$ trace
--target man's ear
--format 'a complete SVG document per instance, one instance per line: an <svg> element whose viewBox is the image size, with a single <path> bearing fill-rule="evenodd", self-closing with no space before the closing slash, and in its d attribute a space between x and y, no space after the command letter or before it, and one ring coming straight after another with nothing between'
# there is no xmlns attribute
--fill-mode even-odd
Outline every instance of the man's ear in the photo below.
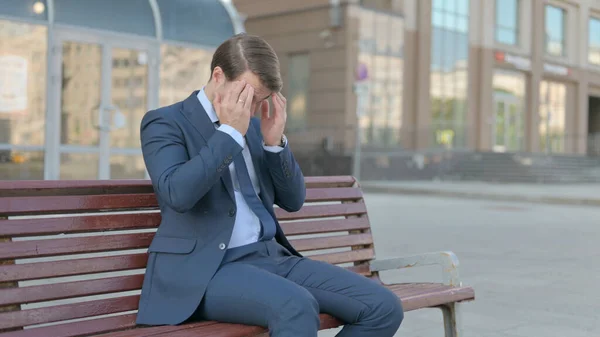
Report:
<svg viewBox="0 0 600 337"><path fill-rule="evenodd" d="M215 81L215 84L218 86L222 85L226 82L226 78L224 73L221 67L218 66L214 68L212 72L211 81Z"/></svg>

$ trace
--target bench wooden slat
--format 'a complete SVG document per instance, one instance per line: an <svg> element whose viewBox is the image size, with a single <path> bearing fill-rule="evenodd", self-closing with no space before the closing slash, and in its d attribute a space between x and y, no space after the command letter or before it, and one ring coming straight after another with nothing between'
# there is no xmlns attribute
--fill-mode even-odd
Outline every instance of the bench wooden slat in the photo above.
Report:
<svg viewBox="0 0 600 337"><path fill-rule="evenodd" d="M10 259L55 256L73 254L78 254L131 249L140 249L147 248L150 244L154 235L153 231L152 233L140 233L98 236L77 237L53 239L33 240L0 243L0 259Z"/></svg>
<svg viewBox="0 0 600 337"><path fill-rule="evenodd" d="M350 176L314 176L310 177L305 177L305 181L307 188L330 187L351 187L355 185L356 181L354 177Z"/></svg>
<svg viewBox="0 0 600 337"><path fill-rule="evenodd" d="M69 323L59 324L51 326L21 330L3 333L1 337L74 337L87 336L95 334L134 328L136 325L136 314L126 314L112 317L99 318L85 321ZM169 330L165 329L159 330L158 331L168 332Z"/></svg>
<svg viewBox="0 0 600 337"><path fill-rule="evenodd" d="M365 234L357 234L349 235L331 236L312 238L299 239L291 240L291 244L298 250L303 251L337 248L345 247L349 247L357 245L368 245L373 243L372 235L367 233Z"/></svg>
<svg viewBox="0 0 600 337"><path fill-rule="evenodd" d="M95 336L96 337L135 337L170 336L175 333L182 331L198 330L202 330L206 328L211 325L222 324L214 321L204 321L200 322L187 323L182 325L172 326L162 326L142 327L134 330L130 330L108 333Z"/></svg>
<svg viewBox="0 0 600 337"><path fill-rule="evenodd" d="M76 303L16 311L0 313L0 329L4 329L39 324L56 322L66 320L103 315L134 310L138 310L139 295L128 296Z"/></svg>
<svg viewBox="0 0 600 337"><path fill-rule="evenodd" d="M4 282L23 281L55 277L59 277L121 271L142 269L146 267L148 257L148 253L139 253L135 254L102 257L86 258L57 261L31 263L11 265L0 265L0 282ZM353 270L365 275L369 275L368 267L360 270Z"/></svg>
<svg viewBox="0 0 600 337"><path fill-rule="evenodd" d="M68 213L77 213L101 211L111 211L146 208L157 208L157 201L154 194L148 193L149 194L97 195L75 196L46 196L42 197L36 196L26 197L0 198L0 215L26 215L45 214Z"/></svg>
<svg viewBox="0 0 600 337"><path fill-rule="evenodd" d="M84 195L111 194L127 194L150 193L154 192L151 184L149 180L31 180L27 181L0 181L0 197L46 196L61 196Z"/></svg>
<svg viewBox="0 0 600 337"><path fill-rule="evenodd" d="M292 220L329 217L359 215L366 213L366 208L364 203L345 203L347 204L324 205L315 205L305 206L297 212L288 212L280 208L275 208L275 214L279 220Z"/></svg>
<svg viewBox="0 0 600 337"><path fill-rule="evenodd" d="M30 303L71 298L109 293L116 293L125 291L140 290L142 285L144 274L121 276L107 278L68 282L13 288L0 289L0 306L6 305ZM351 271L361 274L368 274L369 270L367 264L345 268Z"/></svg>
<svg viewBox="0 0 600 337"><path fill-rule="evenodd" d="M148 257L148 253L140 253L138 254L122 255L103 257L86 258L57 261L32 263L11 265L0 265L0 282L29 280L87 274L120 271L145 268Z"/></svg>
<svg viewBox="0 0 600 337"><path fill-rule="evenodd" d="M362 191L357 188L348 187L344 188L321 188L307 189L306 194L306 202L317 202L334 201L338 201L357 200L363 197Z"/></svg>
<svg viewBox="0 0 600 337"><path fill-rule="evenodd" d="M326 220L303 221L293 222L280 222L282 229L287 236L306 234L313 234L337 232L366 229L370 228L368 217L359 217L357 218L338 219Z"/></svg>
<svg viewBox="0 0 600 337"><path fill-rule="evenodd" d="M79 281L56 283L23 287L0 289L0 306L18 304L31 303L95 295L110 293L115 293L127 291L140 290L142 285L144 274L140 274ZM350 266L347 269L360 274L364 274L370 272L367 265Z"/></svg>
<svg viewBox="0 0 600 337"><path fill-rule="evenodd" d="M371 274L368 264L358 264L360 265L345 267L345 269L346 269L359 274L366 276L370 276Z"/></svg>
<svg viewBox="0 0 600 337"><path fill-rule="evenodd" d="M89 253L131 249L140 249L147 248L151 243L154 233L137 233L133 234L127 234L69 238L23 241L0 243L0 259L11 259L41 257ZM372 243L372 238L370 234L362 234L358 235L351 235L320 237L316 238L298 239L294 240L294 245L298 251L345 247L356 245L364 245Z"/></svg>
<svg viewBox="0 0 600 337"><path fill-rule="evenodd" d="M210 322L206 326L201 326L196 323L187 325L180 326L180 329L168 331L168 337L221 337L225 336L230 337L239 337L258 336L262 333L266 333L266 329L260 327L235 324ZM167 336L157 330L156 326L149 328L143 328L130 331L126 331L104 334L96 337L163 337ZM327 329L336 327L342 324L338 319L326 314L320 314L320 330Z"/></svg>
<svg viewBox="0 0 600 337"><path fill-rule="evenodd" d="M403 307L405 311L410 311L418 309L437 306L449 303L472 300L474 299L474 290L469 287L456 287L439 285L434 288L419 287L419 284L413 284L399 284L390 286L390 289L402 299ZM413 290L418 289L417 292Z"/></svg>
<svg viewBox="0 0 600 337"><path fill-rule="evenodd" d="M17 237L41 235L64 234L82 233L96 231L123 230L157 228L160 223L161 215L157 212L155 213L123 214L105 215L63 217L49 218L22 219L0 220L0 237Z"/></svg>
<svg viewBox="0 0 600 337"><path fill-rule="evenodd" d="M150 180L140 179L128 179L126 180L40 180L20 181L4 180L0 181L0 197L12 197L36 195L41 196L83 195L104 194L121 194L144 193L153 193L153 188ZM323 176L321 177L305 177L305 182L306 188L345 187L352 187L355 183L355 179L350 176Z"/></svg>
<svg viewBox="0 0 600 337"><path fill-rule="evenodd" d="M57 283L15 288L0 289L0 305L4 305L30 303L79 297L135 290L141 289L144 276L141 274L89 280Z"/></svg>
<svg viewBox="0 0 600 337"><path fill-rule="evenodd" d="M356 250L340 252L337 253L319 254L308 256L312 259L325 262L332 264L339 264L353 262L367 261L373 259L374 255L374 249L359 249L361 250Z"/></svg>
<svg viewBox="0 0 600 337"><path fill-rule="evenodd" d="M153 213L76 216L49 218L21 219L0 220L0 237L19 237L41 235L68 234L82 233L100 231L146 229L157 228L160 223L161 217L159 213ZM366 229L370 227L367 217L359 218L294 222L281 222L282 228L287 235L324 233L329 232Z"/></svg>
<svg viewBox="0 0 600 337"><path fill-rule="evenodd" d="M154 193L145 193L147 194L97 195L79 195L57 196L30 196L22 197L0 198L0 214L11 215L24 215L91 212L105 210L121 210L145 208L157 208L158 204ZM324 188L322 189L307 189L306 202L342 201L349 200L356 200L362 198L362 193L359 189L353 188L339 188L331 189Z"/></svg>

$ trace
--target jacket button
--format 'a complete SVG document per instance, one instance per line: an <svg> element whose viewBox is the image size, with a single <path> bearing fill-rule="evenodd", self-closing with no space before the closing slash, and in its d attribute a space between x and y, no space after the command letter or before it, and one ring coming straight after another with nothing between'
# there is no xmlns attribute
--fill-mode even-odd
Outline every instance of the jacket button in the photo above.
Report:
<svg viewBox="0 0 600 337"><path fill-rule="evenodd" d="M231 208L233 209L230 209L228 215L229 213L230 218L231 217L235 216L236 212L235 208Z"/></svg>
<svg viewBox="0 0 600 337"><path fill-rule="evenodd" d="M219 245L219 249L222 250L223 250L227 247L226 246L224 243L220 243Z"/></svg>

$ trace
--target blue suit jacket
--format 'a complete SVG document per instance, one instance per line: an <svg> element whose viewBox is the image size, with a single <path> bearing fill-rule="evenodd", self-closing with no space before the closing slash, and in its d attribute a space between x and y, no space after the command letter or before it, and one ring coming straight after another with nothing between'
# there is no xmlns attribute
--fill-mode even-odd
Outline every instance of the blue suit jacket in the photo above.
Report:
<svg viewBox="0 0 600 337"><path fill-rule="evenodd" d="M154 325L181 323L190 317L201 302L208 283L217 270L224 256L234 226L236 207L231 179L228 167L235 155L241 155L242 148L231 136L216 130L197 98L197 91L185 100L176 104L148 112L141 122L141 140L143 156L160 206L162 221L149 248L149 256L136 323ZM299 210L304 203L306 190L303 175L288 146L278 154L263 150L260 120L253 116L246 137L260 185L260 199L274 218L273 204L291 212ZM293 254L301 255L290 245L277 222L276 240Z"/></svg>

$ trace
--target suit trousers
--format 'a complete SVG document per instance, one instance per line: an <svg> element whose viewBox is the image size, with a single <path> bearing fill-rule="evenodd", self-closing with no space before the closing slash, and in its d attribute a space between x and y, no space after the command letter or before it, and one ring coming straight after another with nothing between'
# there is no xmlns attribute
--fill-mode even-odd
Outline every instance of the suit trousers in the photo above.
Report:
<svg viewBox="0 0 600 337"><path fill-rule="evenodd" d="M205 295L192 319L210 320L260 326L268 328L272 337L317 337L320 323L318 313L327 313L347 323L337 337L393 337L403 320L403 310L400 301L396 295L380 284L363 276L330 264L299 257L292 254L274 240L238 247L228 250L220 267L208 285Z"/></svg>

